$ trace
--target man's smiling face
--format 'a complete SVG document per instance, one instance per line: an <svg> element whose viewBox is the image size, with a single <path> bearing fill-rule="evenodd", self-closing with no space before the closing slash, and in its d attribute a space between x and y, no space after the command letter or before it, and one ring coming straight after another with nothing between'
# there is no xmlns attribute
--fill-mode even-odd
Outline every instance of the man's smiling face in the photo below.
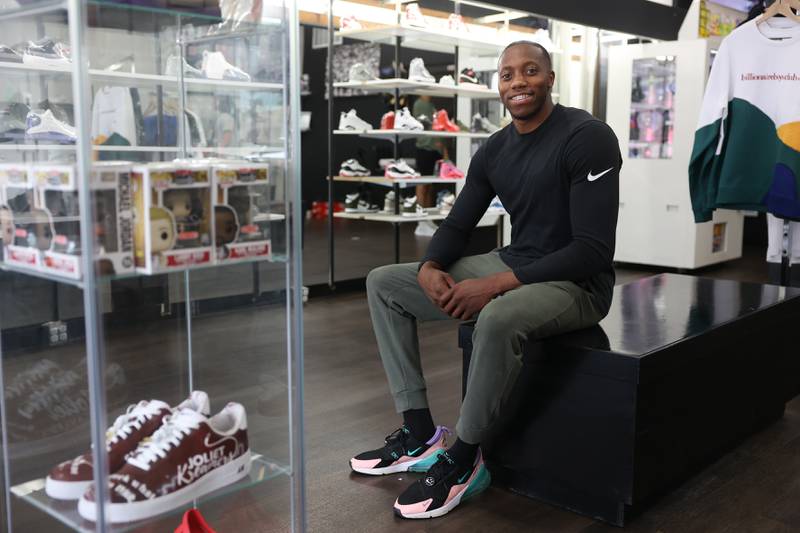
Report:
<svg viewBox="0 0 800 533"><path fill-rule="evenodd" d="M537 47L527 44L519 44L506 49L500 59L498 69L499 82L498 87L501 100L513 118L519 120L526 120L536 116L548 100L550 91L554 83L554 74L547 56Z"/></svg>

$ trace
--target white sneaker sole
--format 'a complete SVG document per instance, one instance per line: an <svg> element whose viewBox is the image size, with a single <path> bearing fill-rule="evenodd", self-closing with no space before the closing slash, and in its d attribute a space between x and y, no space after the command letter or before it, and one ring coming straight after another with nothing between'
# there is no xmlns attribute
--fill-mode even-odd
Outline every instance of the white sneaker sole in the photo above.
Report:
<svg viewBox="0 0 800 533"><path fill-rule="evenodd" d="M60 70L69 70L69 66L71 62L65 59L47 58L40 56L24 53L22 57L22 63L30 65L39 66L54 67Z"/></svg>
<svg viewBox="0 0 800 533"><path fill-rule="evenodd" d="M92 481L70 482L55 480L48 476L45 485L45 491L48 496L54 499L63 500L79 500L84 494L88 488L92 485Z"/></svg>
<svg viewBox="0 0 800 533"><path fill-rule="evenodd" d="M150 500L128 503L109 503L107 517L111 523L129 522L144 519L173 510L189 503L193 500L246 477L250 473L251 463L250 450L238 458L210 472L192 484L167 495ZM82 497L79 501L78 506L79 514L84 518L91 521L95 521L97 511L95 502L91 502Z"/></svg>
<svg viewBox="0 0 800 533"><path fill-rule="evenodd" d="M424 519L440 517L446 514L460 504L462 496L466 491L466 489L450 502L443 506L434 510L421 513L409 514L404 514L396 508L394 508L396 514L406 519Z"/></svg>

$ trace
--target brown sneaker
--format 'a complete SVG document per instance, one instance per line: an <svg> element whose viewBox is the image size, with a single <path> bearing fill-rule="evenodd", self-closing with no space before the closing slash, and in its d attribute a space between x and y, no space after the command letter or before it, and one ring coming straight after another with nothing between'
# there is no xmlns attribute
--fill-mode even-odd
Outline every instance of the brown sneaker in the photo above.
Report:
<svg viewBox="0 0 800 533"><path fill-rule="evenodd" d="M106 433L106 448L108 456L110 474L124 466L126 456L135 450L144 439L152 435L162 425L163 419L174 411L169 405L159 400L145 400L128 407L127 411L118 417ZM54 467L46 478L45 491L51 498L63 500L78 500L93 483L93 472L91 451L72 460L64 462ZM188 399L174 409L190 409L206 415L210 412L208 395L201 391L193 391Z"/></svg>
<svg viewBox="0 0 800 533"><path fill-rule="evenodd" d="M144 519L184 506L193 500L247 476L251 467L245 408L239 403L229 403L221 412L210 418L190 409L182 409L166 417L161 428L129 455L121 468L111 475L109 480L110 500L106 516L111 523L127 522ZM88 520L96 520L95 488L91 485L79 502L78 509L81 516Z"/></svg>

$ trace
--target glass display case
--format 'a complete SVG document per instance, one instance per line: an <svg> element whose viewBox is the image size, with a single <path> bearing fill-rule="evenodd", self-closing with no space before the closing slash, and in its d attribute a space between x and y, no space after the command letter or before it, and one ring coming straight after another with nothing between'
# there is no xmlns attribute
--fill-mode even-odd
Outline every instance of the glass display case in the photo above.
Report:
<svg viewBox="0 0 800 533"><path fill-rule="evenodd" d="M674 125L674 106L676 87L676 63L674 55L637 59L633 61L633 75L631 97L629 158L660 159L671 159L673 155Z"/></svg>
<svg viewBox="0 0 800 533"><path fill-rule="evenodd" d="M302 309L300 231L298 21L294 2L237 2L48 0L0 3L0 254L2 364L0 368L4 498L2 509L7 531L175 531L184 512L194 507L219 531L304 530L304 495L302 404Z"/></svg>

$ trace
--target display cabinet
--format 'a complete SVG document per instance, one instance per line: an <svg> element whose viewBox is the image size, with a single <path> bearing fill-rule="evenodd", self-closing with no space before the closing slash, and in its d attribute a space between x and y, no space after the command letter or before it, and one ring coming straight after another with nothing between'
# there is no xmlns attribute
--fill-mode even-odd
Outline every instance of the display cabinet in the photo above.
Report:
<svg viewBox="0 0 800 533"><path fill-rule="evenodd" d="M0 211L2 261L0 265L2 363L0 368L5 531L175 531L184 512L194 507L219 531L304 531L302 388L302 297L300 227L298 20L294 2L255 2L245 12L228 2L51 0L0 3Z"/></svg>

